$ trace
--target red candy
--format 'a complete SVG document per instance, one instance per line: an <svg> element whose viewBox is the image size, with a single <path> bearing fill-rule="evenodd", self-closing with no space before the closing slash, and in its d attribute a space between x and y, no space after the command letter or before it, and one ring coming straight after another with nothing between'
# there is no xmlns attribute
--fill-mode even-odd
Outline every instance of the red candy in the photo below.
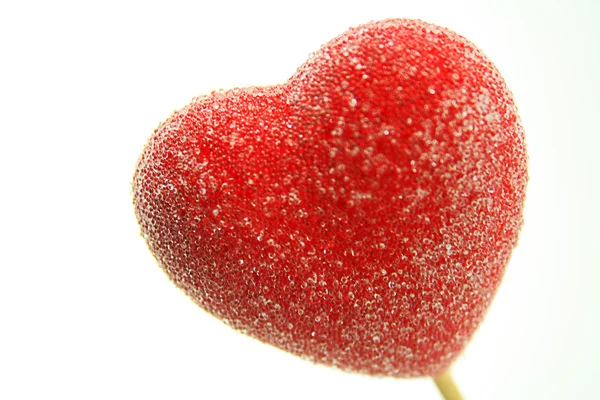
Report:
<svg viewBox="0 0 600 400"><path fill-rule="evenodd" d="M198 98L161 124L146 146L137 166L133 186L136 212L146 241L162 268L197 304L229 325L260 340L313 361L361 373L394 376L436 375L444 371L463 349L481 321L500 282L521 226L527 175L524 138L512 96L493 64L472 44L452 31L419 21L398 19L370 23L350 30L318 50L287 83L279 86L218 91Z"/></svg>

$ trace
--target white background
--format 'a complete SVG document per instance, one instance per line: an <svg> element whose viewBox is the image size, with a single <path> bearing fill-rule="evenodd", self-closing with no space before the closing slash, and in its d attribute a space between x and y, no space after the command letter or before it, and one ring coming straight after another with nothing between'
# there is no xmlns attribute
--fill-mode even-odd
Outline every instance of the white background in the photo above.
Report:
<svg viewBox="0 0 600 400"><path fill-rule="evenodd" d="M284 82L305 60L309 53L351 26L388 17L419 18L451 28L477 44L496 63L515 95L526 131L530 157L530 173L525 226L504 281L486 319L453 370L466 399L599 399L600 389L596 383L600 353L600 258L598 165L600 101L600 3L591 0L545 1L347 1L338 3L306 0L264 4L257 2L124 2L7 1L0 4L0 398L5 399L309 399L440 399L431 379L397 380L357 376L314 365L240 335L200 310L168 281L141 240L131 202L130 183L136 160L145 142L157 124L195 96L213 89Z"/></svg>

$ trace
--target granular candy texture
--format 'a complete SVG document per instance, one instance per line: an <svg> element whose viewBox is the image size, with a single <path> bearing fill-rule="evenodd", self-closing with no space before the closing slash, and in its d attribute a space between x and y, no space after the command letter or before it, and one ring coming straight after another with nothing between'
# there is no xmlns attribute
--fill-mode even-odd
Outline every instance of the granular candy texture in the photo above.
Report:
<svg viewBox="0 0 600 400"><path fill-rule="evenodd" d="M147 144L137 166L133 184L135 211L148 246L171 280L203 308L232 327L262 341L312 361L360 373L398 377L436 375L444 371L465 346L482 319L499 284L521 226L527 175L527 159L523 133L511 93L495 67L473 44L452 31L417 20L395 19L369 23L349 30L319 49L284 85L218 91L197 98L160 125Z"/></svg>

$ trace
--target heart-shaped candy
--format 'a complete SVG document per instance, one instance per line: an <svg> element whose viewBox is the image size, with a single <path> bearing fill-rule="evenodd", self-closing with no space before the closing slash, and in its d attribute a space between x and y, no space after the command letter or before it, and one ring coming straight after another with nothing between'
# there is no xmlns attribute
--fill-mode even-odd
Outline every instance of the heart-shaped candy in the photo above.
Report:
<svg viewBox="0 0 600 400"><path fill-rule="evenodd" d="M313 361L361 373L394 376L436 375L445 370L466 344L478 326L498 286L520 230L527 175L524 137L510 91L492 63L471 43L452 31L419 21L399 19L371 23L351 29L315 52L287 83L278 86L220 91L198 98L161 124L146 146L138 164L133 183L135 210L149 247L169 277L205 310L252 337Z"/></svg>

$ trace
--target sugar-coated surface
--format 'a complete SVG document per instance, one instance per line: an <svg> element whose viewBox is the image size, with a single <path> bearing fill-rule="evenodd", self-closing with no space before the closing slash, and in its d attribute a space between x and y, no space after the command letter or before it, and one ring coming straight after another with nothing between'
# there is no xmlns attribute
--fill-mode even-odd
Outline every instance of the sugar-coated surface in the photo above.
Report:
<svg viewBox="0 0 600 400"><path fill-rule="evenodd" d="M233 327L263 341L313 361L367 374L397 376L435 375L443 371L462 350L482 318L499 283L520 229L527 174L524 138L510 91L491 62L471 43L451 31L419 21L387 20L353 28L318 50L285 85L222 91L198 98L164 122L153 134L139 161L133 184L136 213L149 247L171 279L198 304Z"/></svg>

